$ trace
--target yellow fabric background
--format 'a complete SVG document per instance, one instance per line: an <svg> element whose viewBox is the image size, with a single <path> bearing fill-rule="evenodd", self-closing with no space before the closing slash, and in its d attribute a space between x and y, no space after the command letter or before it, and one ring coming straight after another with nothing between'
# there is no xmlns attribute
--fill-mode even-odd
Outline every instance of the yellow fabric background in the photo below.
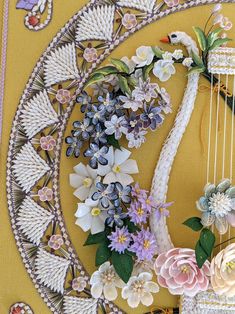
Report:
<svg viewBox="0 0 235 314"><path fill-rule="evenodd" d="M1 210L0 221L0 314L6 314L11 304L18 301L23 301L31 305L36 314L46 314L50 312L37 292L26 271L16 247L9 220L5 186L7 150L12 121L21 95L32 70L40 56L58 31L72 15L76 13L87 1L61 0L56 0L54 4L54 11L52 20L48 27L39 32L32 32L26 29L23 23L24 11L14 9L16 1L11 1L10 6L6 80L5 85L3 133L1 149L1 173L0 178L1 182L0 205ZM209 100L209 92L199 93L191 121L179 149L171 175L169 188L168 201L176 201L171 210L171 216L169 220L170 233L175 244L184 247L193 247L196 235L181 224L187 217L197 214L195 207L195 200L201 195L206 179L206 155ZM139 150L133 150L133 156L138 162L140 173L136 178L144 188L150 188L152 175L163 142L172 126L176 111L182 98L186 82L186 72L181 66L177 66L177 75L165 84L171 94L174 112L168 116L162 128L156 132L148 135L146 144ZM112 56L119 57L126 55L130 56L134 54L136 48L141 45L155 45L159 43L159 38L174 30L183 30L193 35L192 30L193 25L203 26L212 6L207 6L192 9L172 15L147 27L136 34L115 50ZM80 257L89 272L94 271L94 248L86 248L82 246L86 236L79 228L74 225L74 216L77 200L72 195L73 190L68 186L68 174L72 172L72 168L79 160L64 158L65 146L64 144L61 162L61 192L62 208L70 235ZM178 298L169 295L166 290L162 289L160 293L155 296L154 306L173 306L177 304ZM117 304L129 313L143 313L148 311L152 308L139 307L136 311L127 307L126 302L119 299ZM224 5L224 12L235 24L235 4ZM78 118L79 114L76 108L69 122L66 134L68 134L71 127L71 121ZM226 160L226 171L228 176L229 165ZM234 30L228 34L235 39ZM0 0L1 13L4 0ZM219 142L219 150L221 153L221 142ZM202 79L201 84L208 84ZM221 166L218 171L221 176ZM222 134L222 127L219 133Z"/></svg>

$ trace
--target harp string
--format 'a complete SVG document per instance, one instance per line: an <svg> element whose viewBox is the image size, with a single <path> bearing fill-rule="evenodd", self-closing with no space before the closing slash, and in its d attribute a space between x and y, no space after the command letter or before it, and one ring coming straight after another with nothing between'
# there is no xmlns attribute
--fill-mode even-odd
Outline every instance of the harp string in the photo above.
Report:
<svg viewBox="0 0 235 314"><path fill-rule="evenodd" d="M213 88L213 84L211 83L210 96L210 107L209 122L208 139L208 145L207 162L207 173L206 175L207 179L207 183L209 183L210 169L210 162L211 144L211 139L212 121L213 103L213 94L214 90ZM211 74L211 81L212 83L213 81L213 74Z"/></svg>
<svg viewBox="0 0 235 314"><path fill-rule="evenodd" d="M214 184L216 184L217 174L217 169L218 151L218 145L219 121L220 102L220 92L221 78L219 73L218 78L218 89L217 94L216 109L216 117L215 134L215 143L214 160Z"/></svg>

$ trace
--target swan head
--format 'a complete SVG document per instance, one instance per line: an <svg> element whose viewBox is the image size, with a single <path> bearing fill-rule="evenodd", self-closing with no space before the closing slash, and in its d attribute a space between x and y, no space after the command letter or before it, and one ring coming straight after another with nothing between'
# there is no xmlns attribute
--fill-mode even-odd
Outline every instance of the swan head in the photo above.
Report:
<svg viewBox="0 0 235 314"><path fill-rule="evenodd" d="M185 46L190 56L192 53L193 52L198 55L199 53L196 42L187 34L185 32L177 31L176 31L169 34L168 35L168 36L161 39L161 42L166 43L168 43L174 45L181 45Z"/></svg>

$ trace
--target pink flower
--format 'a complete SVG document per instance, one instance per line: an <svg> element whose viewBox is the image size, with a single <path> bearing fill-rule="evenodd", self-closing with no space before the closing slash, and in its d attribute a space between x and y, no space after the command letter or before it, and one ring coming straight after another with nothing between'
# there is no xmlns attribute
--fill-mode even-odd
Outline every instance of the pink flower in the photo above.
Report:
<svg viewBox="0 0 235 314"><path fill-rule="evenodd" d="M40 138L40 145L42 149L46 151L50 151L54 149L53 148L56 146L56 142L55 140L52 136L48 135L49 136L44 136Z"/></svg>
<svg viewBox="0 0 235 314"><path fill-rule="evenodd" d="M92 62L96 61L98 57L97 50L95 48L91 47L93 48L89 48L89 47L85 49L83 55L84 59L88 62Z"/></svg>
<svg viewBox="0 0 235 314"><path fill-rule="evenodd" d="M87 284L84 278L82 277L76 277L78 278L74 278L72 282L72 289L79 292L83 291Z"/></svg>
<svg viewBox="0 0 235 314"><path fill-rule="evenodd" d="M64 243L64 241L61 235L52 235L50 238L49 242L48 240L48 245L51 249L56 250L60 249L60 248Z"/></svg>
<svg viewBox="0 0 235 314"><path fill-rule="evenodd" d="M158 276L158 280L159 284L163 287L168 288L169 292L174 295L180 295L184 294L193 298L198 292L207 290L209 285L210 268L210 264L207 260L200 270L197 264L195 255L195 251L191 249L179 248L175 248L170 250L165 253L160 254L157 258L154 265L154 270Z"/></svg>
<svg viewBox="0 0 235 314"><path fill-rule="evenodd" d="M38 191L38 194L40 201L44 202L47 201L51 201L53 198L53 193L52 189L45 187L44 187Z"/></svg>
<svg viewBox="0 0 235 314"><path fill-rule="evenodd" d="M126 13L126 15L125 13L122 19L122 24L125 28L129 30L130 29L131 29L137 25L137 20L135 15L133 14Z"/></svg>
<svg viewBox="0 0 235 314"><path fill-rule="evenodd" d="M233 25L231 21L226 17L223 17L220 23L220 27L222 28L226 31L227 31L231 29Z"/></svg>
<svg viewBox="0 0 235 314"><path fill-rule="evenodd" d="M71 98L71 95L69 90L63 89L59 89L57 92L56 97L57 101L62 104L64 104L70 102Z"/></svg>
<svg viewBox="0 0 235 314"><path fill-rule="evenodd" d="M168 7L172 8L173 7L177 6L179 4L180 0L164 0L164 1Z"/></svg>

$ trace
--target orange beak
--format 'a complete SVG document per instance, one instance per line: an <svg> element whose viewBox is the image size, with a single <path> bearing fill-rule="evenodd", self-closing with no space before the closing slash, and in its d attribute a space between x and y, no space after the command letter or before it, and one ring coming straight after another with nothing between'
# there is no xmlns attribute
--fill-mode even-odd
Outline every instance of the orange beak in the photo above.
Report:
<svg viewBox="0 0 235 314"><path fill-rule="evenodd" d="M163 43L170 43L169 37L163 37L163 38L159 40Z"/></svg>

